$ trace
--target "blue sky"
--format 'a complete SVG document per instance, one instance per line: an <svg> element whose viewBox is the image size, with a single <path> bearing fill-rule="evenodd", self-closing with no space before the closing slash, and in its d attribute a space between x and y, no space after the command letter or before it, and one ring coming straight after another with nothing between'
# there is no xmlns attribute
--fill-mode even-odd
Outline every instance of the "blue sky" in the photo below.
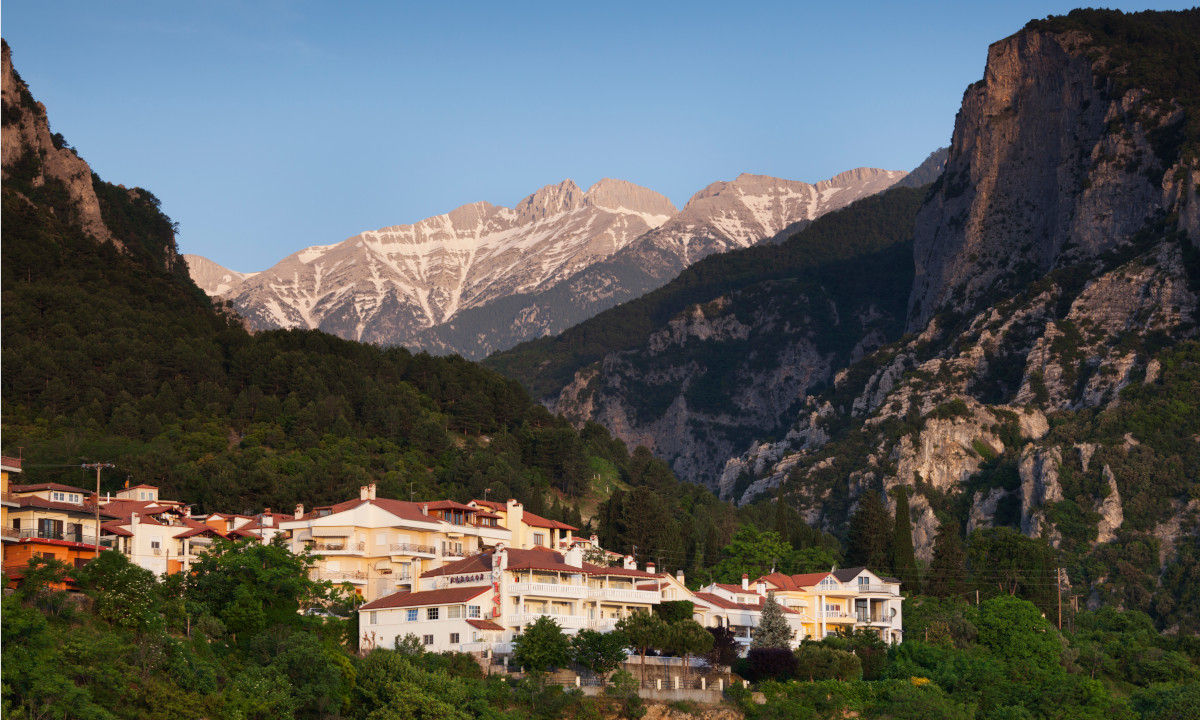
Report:
<svg viewBox="0 0 1200 720"><path fill-rule="evenodd" d="M301 247L337 242L361 231L411 222L479 199L510 206L543 185L570 178L585 188L603 176L626 179L662 192L679 206L706 184L747 171L812 182L860 165L909 170L949 138L964 87L981 76L988 44L1018 30L1030 18L1064 13L1073 6L1060 3L611 2L371 3L339 2L84 2L7 0L0 19L17 68L49 113L51 123L107 181L150 188L181 227L180 247L241 271L260 270Z"/></svg>

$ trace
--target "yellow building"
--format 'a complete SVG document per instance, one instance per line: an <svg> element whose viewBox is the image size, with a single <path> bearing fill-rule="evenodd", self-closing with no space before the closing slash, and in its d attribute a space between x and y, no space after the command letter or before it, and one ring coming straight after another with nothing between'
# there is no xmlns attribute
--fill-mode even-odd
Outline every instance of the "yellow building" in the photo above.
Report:
<svg viewBox="0 0 1200 720"><path fill-rule="evenodd" d="M5 456L0 456L0 541L0 565L4 564L5 552L10 544L16 543L19 538L19 532L12 528L8 514L10 508L17 508L17 504L10 495L10 473L21 473L22 459Z"/></svg>
<svg viewBox="0 0 1200 720"><path fill-rule="evenodd" d="M805 636L819 639L844 629L868 628L877 633L885 642L896 643L902 641L902 601L899 580L879 576L864 567L837 569L830 572L789 575L776 572L759 578L754 585L763 592L773 592L780 603L800 613L803 619Z"/></svg>
<svg viewBox="0 0 1200 720"><path fill-rule="evenodd" d="M485 508L451 501L413 502L376 497L376 488L373 484L360 488L360 498L305 513L303 506L298 506L294 515L279 522L279 528L288 534L290 548L297 553L308 550L321 557L313 571L313 579L349 584L368 601L404 590L414 590L417 579L423 572L511 540L511 532L500 524L500 516Z"/></svg>
<svg viewBox="0 0 1200 720"><path fill-rule="evenodd" d="M9 485L9 491L13 505L6 508L10 532L16 535L15 542L7 548L4 557L4 571L12 581L19 581L24 567L30 559L36 557L57 559L71 566L78 566L96 557L99 538L97 530L95 499L84 489L57 483L40 483L24 485ZM100 516L101 522L111 517L101 510Z"/></svg>
<svg viewBox="0 0 1200 720"><path fill-rule="evenodd" d="M512 534L510 547L518 549L527 549L541 547L553 550L567 549L574 539L573 534L578 528L565 523L549 519L525 510L522 504L513 498L504 503L482 500L472 500L469 505L493 512L498 516L500 524L509 529Z"/></svg>

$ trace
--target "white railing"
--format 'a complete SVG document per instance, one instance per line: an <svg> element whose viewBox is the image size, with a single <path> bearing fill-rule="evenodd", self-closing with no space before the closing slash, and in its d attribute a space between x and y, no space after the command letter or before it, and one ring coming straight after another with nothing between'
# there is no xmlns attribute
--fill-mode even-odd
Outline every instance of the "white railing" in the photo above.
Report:
<svg viewBox="0 0 1200 720"><path fill-rule="evenodd" d="M323 570L316 573L316 580L320 581L347 582L365 582L367 578L367 574L362 571L333 571Z"/></svg>
<svg viewBox="0 0 1200 720"><path fill-rule="evenodd" d="M605 588L590 588L589 596L602 600L631 602L635 603L654 604L660 601L660 593L652 591L629 589Z"/></svg>
<svg viewBox="0 0 1200 720"><path fill-rule="evenodd" d="M528 612L511 615L506 618L506 625L527 625L535 622L542 617L548 617L555 621L563 629L581 629L587 627L590 621L585 616L569 615L558 615L548 612Z"/></svg>
<svg viewBox="0 0 1200 720"><path fill-rule="evenodd" d="M395 553L411 553L432 555L436 555L436 549L434 546L411 543L403 542L405 543L391 543L390 550Z"/></svg>
<svg viewBox="0 0 1200 720"><path fill-rule="evenodd" d="M856 586L857 592L861 594L885 594L893 596L900 596L899 585L885 584L861 584Z"/></svg>
<svg viewBox="0 0 1200 720"><path fill-rule="evenodd" d="M582 585L528 582L510 584L508 590L511 595L533 595L576 598L581 599L587 595L588 590L586 586Z"/></svg>

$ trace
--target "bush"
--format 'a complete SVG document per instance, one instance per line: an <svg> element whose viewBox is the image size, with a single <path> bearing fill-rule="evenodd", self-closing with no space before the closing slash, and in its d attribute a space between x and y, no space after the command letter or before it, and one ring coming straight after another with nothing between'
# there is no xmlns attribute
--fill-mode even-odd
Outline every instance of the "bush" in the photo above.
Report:
<svg viewBox="0 0 1200 720"><path fill-rule="evenodd" d="M800 679L814 681L832 679L846 681L861 679L863 674L862 661L852 652L833 648L817 643L803 643L794 653L793 658L795 671L794 675Z"/></svg>
<svg viewBox="0 0 1200 720"><path fill-rule="evenodd" d="M746 670L747 679L753 682L771 679L778 680L787 680L795 676L797 667L797 659L790 649L783 648L751 648L747 655Z"/></svg>

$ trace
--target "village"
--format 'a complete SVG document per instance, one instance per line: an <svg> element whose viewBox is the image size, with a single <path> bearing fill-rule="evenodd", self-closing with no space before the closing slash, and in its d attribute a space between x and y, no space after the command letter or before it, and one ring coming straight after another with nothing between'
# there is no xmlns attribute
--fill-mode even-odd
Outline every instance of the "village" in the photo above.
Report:
<svg viewBox="0 0 1200 720"><path fill-rule="evenodd" d="M736 584L713 583L697 588L689 587L683 572L663 573L650 561L639 567L634 557L604 550L595 537L578 537L578 528L527 511L519 501L407 501L378 497L374 483L361 487L359 496L331 506L307 508L299 504L287 515L267 509L255 515L224 513L193 515L185 503L159 497L158 487L139 483L109 495L57 483L19 484L10 480L22 474L21 459L3 457L3 570L11 584L18 584L30 558L54 558L76 568L105 551L116 551L158 576L184 572L217 541L282 542L291 552L314 555L311 579L344 586L359 604L360 651L390 647L411 634L429 651L468 652L485 659L511 655L513 638L541 617L549 617L569 635L583 629L610 632L622 618L651 611L664 602L690 601L695 622L707 628L727 628L744 651L750 644L769 595L777 601L792 632L792 644L866 627L890 645L903 640L901 583L861 567L795 575L774 572Z"/></svg>

